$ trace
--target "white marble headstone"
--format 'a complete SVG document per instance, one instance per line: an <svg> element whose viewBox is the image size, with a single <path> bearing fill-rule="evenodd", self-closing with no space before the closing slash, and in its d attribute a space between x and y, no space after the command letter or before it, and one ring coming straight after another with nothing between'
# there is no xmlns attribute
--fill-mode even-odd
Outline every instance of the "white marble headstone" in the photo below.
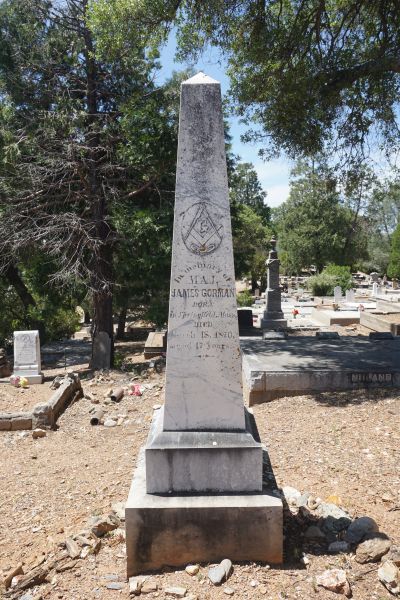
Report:
<svg viewBox="0 0 400 600"><path fill-rule="evenodd" d="M372 296L376 297L378 294L378 283L374 282L372 286Z"/></svg>
<svg viewBox="0 0 400 600"><path fill-rule="evenodd" d="M354 303L355 301L355 293L353 289L348 289L350 290L346 290L346 302L350 303Z"/></svg>
<svg viewBox="0 0 400 600"><path fill-rule="evenodd" d="M245 422L241 375L241 357L239 343L237 310L224 134L220 84L202 73L182 83L176 185L176 190L169 312L165 399L164 431L211 430L245 430Z"/></svg>
<svg viewBox="0 0 400 600"><path fill-rule="evenodd" d="M334 301L336 302L340 302L342 299L342 291L341 286L336 286L334 289Z"/></svg>
<svg viewBox="0 0 400 600"><path fill-rule="evenodd" d="M13 375L27 378L30 384L39 383L43 383L43 376L41 372L41 363L40 344L39 331L35 330L28 331L14 331L14 368Z"/></svg>

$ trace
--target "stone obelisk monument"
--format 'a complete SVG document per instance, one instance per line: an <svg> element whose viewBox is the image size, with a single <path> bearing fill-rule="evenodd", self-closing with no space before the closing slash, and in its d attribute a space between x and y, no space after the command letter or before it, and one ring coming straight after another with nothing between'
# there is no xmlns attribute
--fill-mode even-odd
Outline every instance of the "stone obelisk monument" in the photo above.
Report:
<svg viewBox="0 0 400 600"><path fill-rule="evenodd" d="M257 560L278 563L282 561L282 502L263 488L263 452L253 418L243 406L241 367L229 203L220 84L202 73L182 83L168 329L165 405L155 413L147 443L139 458L126 507L127 570L128 576L167 565L178 566L190 562L219 560L227 556L234 560Z"/></svg>
<svg viewBox="0 0 400 600"><path fill-rule="evenodd" d="M266 306L261 322L261 329L278 329L287 326L287 322L284 317L281 306L281 295L279 283L279 269L280 263L276 248L276 239L274 235L270 240L271 248L268 258L266 262L267 272L267 287L265 292Z"/></svg>

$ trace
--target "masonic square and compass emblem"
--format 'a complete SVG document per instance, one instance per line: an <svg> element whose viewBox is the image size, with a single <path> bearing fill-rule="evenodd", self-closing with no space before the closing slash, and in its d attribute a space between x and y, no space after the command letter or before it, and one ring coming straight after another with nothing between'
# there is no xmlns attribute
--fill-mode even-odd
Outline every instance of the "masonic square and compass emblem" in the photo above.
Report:
<svg viewBox="0 0 400 600"><path fill-rule="evenodd" d="M204 202L200 202L193 205L184 213L182 229L182 236L184 244L189 251L195 254L203 256L213 253L220 245L223 238L223 226L218 224L219 219Z"/></svg>

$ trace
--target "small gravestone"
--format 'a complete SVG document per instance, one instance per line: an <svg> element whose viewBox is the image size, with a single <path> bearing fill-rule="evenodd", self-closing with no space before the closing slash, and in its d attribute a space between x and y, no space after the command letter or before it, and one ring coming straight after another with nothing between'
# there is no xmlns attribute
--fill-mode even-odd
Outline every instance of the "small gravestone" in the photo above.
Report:
<svg viewBox="0 0 400 600"><path fill-rule="evenodd" d="M39 384L43 383L44 377L41 371L41 361L40 344L39 331L34 330L28 331L14 331L14 366L13 375L26 378L29 384Z"/></svg>
<svg viewBox="0 0 400 600"><path fill-rule="evenodd" d="M269 340L284 339L288 338L286 332L282 331L264 331L263 334L263 340Z"/></svg>
<svg viewBox="0 0 400 600"><path fill-rule="evenodd" d="M374 297L378 296L378 291L379 287L377 282L374 282L372 286L372 296Z"/></svg>
<svg viewBox="0 0 400 600"><path fill-rule="evenodd" d="M339 303L342 299L342 290L341 286L335 286L334 291L334 301L335 303Z"/></svg>
<svg viewBox="0 0 400 600"><path fill-rule="evenodd" d="M392 288L397 290L399 288L399 284L398 279L393 279L392 282Z"/></svg>
<svg viewBox="0 0 400 600"><path fill-rule="evenodd" d="M353 289L348 289L350 290L346 290L345 297L345 299L347 303L354 303L355 301L355 293Z"/></svg>
<svg viewBox="0 0 400 600"><path fill-rule="evenodd" d="M263 453L253 417L245 408L243 402L241 364L225 146L220 84L201 73L181 84L181 97L168 328L165 398L165 406L156 411L146 445L140 455L125 510L128 576L172 565L220 561L228 556L233 560L259 561L277 563L282 562L282 501L263 488Z"/></svg>
<svg viewBox="0 0 400 600"><path fill-rule="evenodd" d="M395 336L390 332L381 332L378 331L374 332L370 332L369 334L369 338L373 340L379 340L394 339Z"/></svg>
<svg viewBox="0 0 400 600"><path fill-rule="evenodd" d="M106 370L110 369L111 363L111 339L108 333L104 332L100 332L96 334L93 340L91 367L97 370Z"/></svg>
<svg viewBox="0 0 400 600"><path fill-rule="evenodd" d="M240 308L237 310L238 318L239 331L253 328L253 313L251 309L244 308Z"/></svg>
<svg viewBox="0 0 400 600"><path fill-rule="evenodd" d="M339 339L340 337L339 333L338 332L328 331L319 331L317 332L316 333L316 337L320 339Z"/></svg>

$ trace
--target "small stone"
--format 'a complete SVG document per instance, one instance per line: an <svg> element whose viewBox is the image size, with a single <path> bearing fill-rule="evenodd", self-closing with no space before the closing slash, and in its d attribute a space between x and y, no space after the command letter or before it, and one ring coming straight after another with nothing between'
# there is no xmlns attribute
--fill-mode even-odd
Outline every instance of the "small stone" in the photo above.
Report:
<svg viewBox="0 0 400 600"><path fill-rule="evenodd" d="M104 422L104 426L107 427L115 427L117 425L117 421L111 418L107 418Z"/></svg>
<svg viewBox="0 0 400 600"><path fill-rule="evenodd" d="M325 539L325 535L321 529L318 526L314 525L310 525L306 530L303 536L307 539L319 540L324 541Z"/></svg>
<svg viewBox="0 0 400 600"><path fill-rule="evenodd" d="M235 590L233 588L229 587L225 587L224 589L223 587L223 592L227 595L232 596L234 594Z"/></svg>
<svg viewBox="0 0 400 600"><path fill-rule="evenodd" d="M185 570L189 575L194 576L198 573L200 568L199 565L195 564L191 565L187 565L185 569Z"/></svg>
<svg viewBox="0 0 400 600"><path fill-rule="evenodd" d="M396 566L400 567L400 548L395 546L393 546L388 554L384 555L382 558L382 562L386 560L389 560L393 562Z"/></svg>
<svg viewBox="0 0 400 600"><path fill-rule="evenodd" d="M347 597L351 597L351 589L348 581L347 576L345 571L340 569L332 569L324 571L321 575L316 576L316 584L319 586L329 590L333 592L343 594Z"/></svg>
<svg viewBox="0 0 400 600"><path fill-rule="evenodd" d="M129 579L129 594L134 595L140 595L142 586L145 580L145 578L141 577L132 577L130 578Z"/></svg>
<svg viewBox="0 0 400 600"><path fill-rule="evenodd" d="M32 431L32 438L35 439L46 437L47 433L46 430L39 428L37 428Z"/></svg>
<svg viewBox="0 0 400 600"><path fill-rule="evenodd" d="M29 592L20 597L20 600L34 600L34 597Z"/></svg>
<svg viewBox="0 0 400 600"><path fill-rule="evenodd" d="M290 500L293 500L297 502L297 499L301 497L301 494L297 489L290 486L285 486L282 488L282 492L288 504Z"/></svg>
<svg viewBox="0 0 400 600"><path fill-rule="evenodd" d="M91 525L91 530L93 534L97 537L102 537L107 533L116 529L120 526L120 521L116 515L111 514L105 517L98 517L94 519Z"/></svg>
<svg viewBox="0 0 400 600"><path fill-rule="evenodd" d="M112 504L112 507L111 507L113 511L121 521L125 521L125 502L119 502Z"/></svg>
<svg viewBox="0 0 400 600"><path fill-rule="evenodd" d="M328 548L328 552L332 554L341 553L347 553L349 550L349 546L348 542L344 541L336 541L329 544Z"/></svg>
<svg viewBox="0 0 400 600"><path fill-rule="evenodd" d="M265 586L260 586L258 590L262 595L266 595L268 590L267 589Z"/></svg>
<svg viewBox="0 0 400 600"><path fill-rule="evenodd" d="M185 597L185 600L198 600L198 596L194 594L191 593L189 594Z"/></svg>
<svg viewBox="0 0 400 600"><path fill-rule="evenodd" d="M219 585L228 578L232 568L232 562L228 559L224 559L220 564L214 567L209 568L208 572L208 576L211 582L215 585Z"/></svg>
<svg viewBox="0 0 400 600"><path fill-rule="evenodd" d="M158 410L162 407L161 406L160 404L156 404L154 405L153 406L153 410Z"/></svg>
<svg viewBox="0 0 400 600"><path fill-rule="evenodd" d="M310 497L311 496L309 492L306 492L301 495L301 496L296 498L296 502L298 507L307 507L308 505L308 500Z"/></svg>
<svg viewBox="0 0 400 600"><path fill-rule="evenodd" d="M71 538L66 538L65 543L66 549L69 556L73 559L78 558L80 555L80 549L77 543Z"/></svg>
<svg viewBox="0 0 400 600"><path fill-rule="evenodd" d="M164 589L165 594L176 598L181 598L185 597L187 590L186 588L177 586L171 586Z"/></svg>
<svg viewBox="0 0 400 600"><path fill-rule="evenodd" d="M348 528L345 536L345 540L351 544L357 544L362 541L367 534L374 532L378 532L379 528L376 522L372 518L368 517L359 517L352 522Z"/></svg>
<svg viewBox="0 0 400 600"><path fill-rule="evenodd" d="M117 582L111 582L106 585L107 590L108 589L113 590L122 590L124 586L123 583Z"/></svg>
<svg viewBox="0 0 400 600"><path fill-rule="evenodd" d="M141 593L143 593L143 594L156 592L158 588L157 583L154 581L149 580L144 582L141 589Z"/></svg>
<svg viewBox="0 0 400 600"><path fill-rule="evenodd" d="M383 533L375 532L366 535L363 542L360 543L356 551L356 561L362 564L372 562L378 562L383 556L389 552L391 544L390 538Z"/></svg>
<svg viewBox="0 0 400 600"><path fill-rule="evenodd" d="M315 497L311 495L308 499L307 501L307 505L310 510L316 510L320 504L321 500L319 498L315 498Z"/></svg>
<svg viewBox="0 0 400 600"><path fill-rule="evenodd" d="M400 572L398 567L391 561L388 560L383 563L378 570L378 577L382 584L393 594L400 594Z"/></svg>

